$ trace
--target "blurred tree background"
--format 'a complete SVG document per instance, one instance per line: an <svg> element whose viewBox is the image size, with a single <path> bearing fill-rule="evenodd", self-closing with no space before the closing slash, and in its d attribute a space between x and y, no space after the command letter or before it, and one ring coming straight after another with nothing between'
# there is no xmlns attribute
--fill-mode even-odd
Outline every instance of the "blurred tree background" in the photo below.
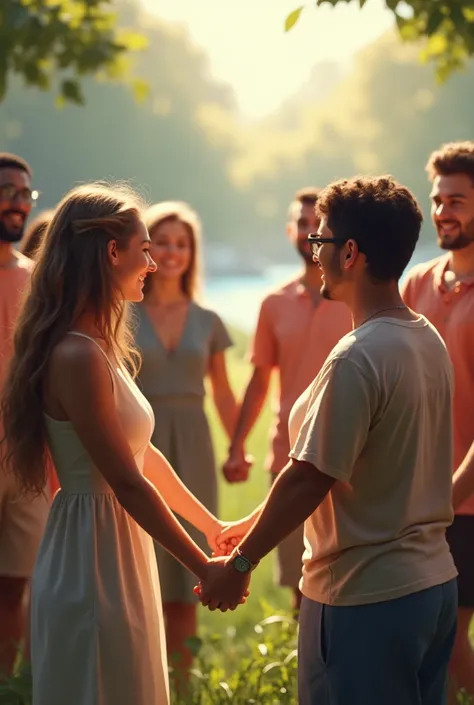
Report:
<svg viewBox="0 0 474 705"><path fill-rule="evenodd" d="M404 42L395 28L359 54L350 74L327 62L315 65L310 80L268 118L252 123L241 120L231 88L212 77L205 52L194 44L185 30L148 15L138 0L118 0L111 4L117 15L117 30L111 30L110 18L98 23L104 32L97 41L104 51L79 70L80 84L73 88L60 109L56 98L64 94L64 80L73 81L81 51L72 54L72 63L64 68L32 53L32 60L46 76L35 81L35 75L10 70L0 106L0 149L18 152L32 164L43 207L52 207L72 184L91 179L128 180L150 200L177 198L190 202L203 217L207 243L227 243L243 254L256 252L274 260L283 260L289 251L283 233L286 208L294 190L308 184L323 185L333 179L358 173L391 173L416 191L427 215L429 189L423 169L429 152L447 140L472 138L474 107L471 94L474 73L471 61L440 85L432 65L419 60L420 51L427 43ZM49 0L2 0L0 14L13 5L58 5ZM124 65L125 46L133 49ZM0 54L5 71L6 44ZM432 237L428 222L422 237ZM5 35L5 14L0 25ZM125 82L109 80L126 76ZM74 104L83 97L85 106Z"/></svg>

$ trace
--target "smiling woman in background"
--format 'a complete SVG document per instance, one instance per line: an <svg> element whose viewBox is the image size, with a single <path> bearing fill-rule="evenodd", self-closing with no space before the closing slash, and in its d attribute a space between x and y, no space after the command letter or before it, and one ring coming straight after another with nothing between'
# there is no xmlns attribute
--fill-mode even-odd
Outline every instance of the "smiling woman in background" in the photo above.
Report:
<svg viewBox="0 0 474 705"><path fill-rule="evenodd" d="M146 277L143 302L138 307L138 325L136 341L142 356L139 383L154 412L156 421L153 442L167 458L189 490L215 515L217 507L217 485L214 454L208 422L203 408L206 376L210 378L213 400L227 435L231 437L237 413L237 405L228 380L224 351L232 345L228 332L216 313L196 303L199 278L200 221L197 215L187 204L180 202L164 202L152 206L144 217L151 239L151 255L157 263L157 270ZM156 545L162 591L168 654L180 653L179 667L185 675L193 657L184 644L197 631L196 598L192 590L196 580L183 566ZM187 523L186 529L197 543L205 548L201 536Z"/></svg>
<svg viewBox="0 0 474 705"><path fill-rule="evenodd" d="M35 260L37 256L39 248L42 242L48 227L54 215L54 210L43 210L36 217L27 227L19 248L20 252L29 258Z"/></svg>

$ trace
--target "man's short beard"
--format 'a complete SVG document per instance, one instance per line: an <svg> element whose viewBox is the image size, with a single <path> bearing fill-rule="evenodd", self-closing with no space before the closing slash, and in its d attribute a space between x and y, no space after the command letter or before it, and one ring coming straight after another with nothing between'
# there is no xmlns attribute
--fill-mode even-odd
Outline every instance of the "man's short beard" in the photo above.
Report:
<svg viewBox="0 0 474 705"><path fill-rule="evenodd" d="M13 231L6 228L2 221L0 219L0 241L12 244L19 242L22 238L24 233L24 226L18 230Z"/></svg>
<svg viewBox="0 0 474 705"><path fill-rule="evenodd" d="M474 239L463 233L461 233L458 237L451 241L446 241L438 236L438 244L440 248L445 250L452 251L456 251L461 250L465 248L474 243Z"/></svg>

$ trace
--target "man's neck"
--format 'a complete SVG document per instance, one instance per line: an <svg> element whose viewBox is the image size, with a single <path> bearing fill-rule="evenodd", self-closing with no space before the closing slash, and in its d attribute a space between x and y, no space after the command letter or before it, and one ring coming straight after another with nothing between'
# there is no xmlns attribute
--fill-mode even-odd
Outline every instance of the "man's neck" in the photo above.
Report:
<svg viewBox="0 0 474 705"><path fill-rule="evenodd" d="M0 267L4 267L8 266L13 263L16 258L16 253L12 244L7 242L0 242Z"/></svg>
<svg viewBox="0 0 474 705"><path fill-rule="evenodd" d="M347 302L352 314L354 328L361 326L366 320L386 315L403 318L407 318L407 310L404 306L396 281L391 283L373 285L367 283L354 292L351 302Z"/></svg>
<svg viewBox="0 0 474 705"><path fill-rule="evenodd" d="M465 277L469 277L474 274L474 242L470 245L460 250L454 250L451 252L450 261L448 268L456 277L461 279Z"/></svg>

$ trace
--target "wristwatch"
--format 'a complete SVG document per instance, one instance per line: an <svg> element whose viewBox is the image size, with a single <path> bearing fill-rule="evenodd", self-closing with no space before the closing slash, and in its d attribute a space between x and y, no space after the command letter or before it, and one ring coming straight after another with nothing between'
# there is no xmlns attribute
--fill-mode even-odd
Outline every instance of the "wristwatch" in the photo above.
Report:
<svg viewBox="0 0 474 705"><path fill-rule="evenodd" d="M247 573L253 570L259 563L253 563L246 557L242 553L237 547L235 550L235 555L231 563L235 570L240 573Z"/></svg>

